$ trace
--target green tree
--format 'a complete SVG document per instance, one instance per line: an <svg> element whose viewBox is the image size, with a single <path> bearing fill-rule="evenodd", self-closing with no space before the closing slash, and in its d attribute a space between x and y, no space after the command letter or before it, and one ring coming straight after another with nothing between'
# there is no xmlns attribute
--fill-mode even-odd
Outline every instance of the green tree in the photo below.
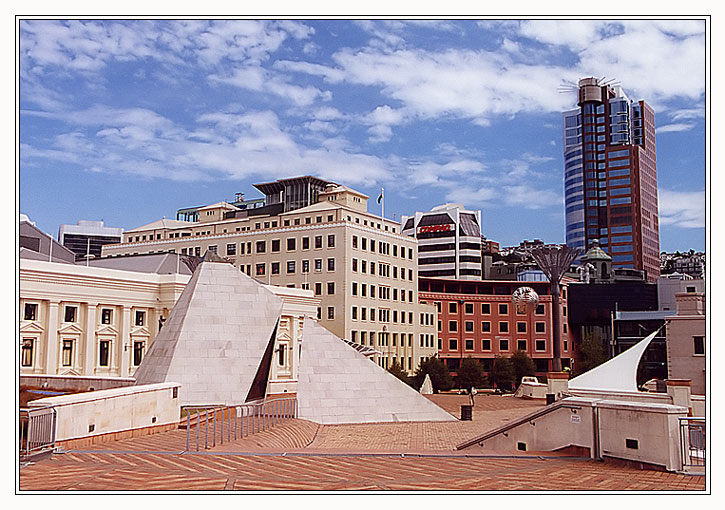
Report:
<svg viewBox="0 0 725 510"><path fill-rule="evenodd" d="M525 351L518 350L511 356L510 360L512 364L515 376L515 386L520 385L522 377L535 375L536 368L533 360L529 357Z"/></svg>
<svg viewBox="0 0 725 510"><path fill-rule="evenodd" d="M575 363L573 375L577 376L582 374L610 359L600 339L595 337L583 338L580 347L580 359Z"/></svg>
<svg viewBox="0 0 725 510"><path fill-rule="evenodd" d="M497 356L494 361L493 367L489 374L489 379L493 385L494 383L498 389L507 390L511 390L515 380L515 374L513 365L510 359L505 357Z"/></svg>
<svg viewBox="0 0 725 510"><path fill-rule="evenodd" d="M466 389L482 387L486 385L486 378L484 374L480 363L476 360L472 358L465 358L462 362L458 370L458 374L456 380L458 387Z"/></svg>
<svg viewBox="0 0 725 510"><path fill-rule="evenodd" d="M430 375L431 382L435 393L442 391L450 390L454 384L453 379L443 361L436 357L433 357L421 362L416 370L415 374L411 379L411 385L416 389L420 388L425 378L426 374Z"/></svg>
<svg viewBox="0 0 725 510"><path fill-rule="evenodd" d="M410 385L411 383L410 379L408 375L402 367L397 361L394 361L391 366L387 370L387 371L405 383Z"/></svg>

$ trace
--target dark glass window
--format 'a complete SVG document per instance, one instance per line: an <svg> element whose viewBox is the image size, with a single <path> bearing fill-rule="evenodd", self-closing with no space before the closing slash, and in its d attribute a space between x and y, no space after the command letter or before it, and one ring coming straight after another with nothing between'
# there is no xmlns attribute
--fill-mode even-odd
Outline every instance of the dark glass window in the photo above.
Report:
<svg viewBox="0 0 725 510"><path fill-rule="evenodd" d="M133 362L134 366L139 366L143 358L144 352L145 343L141 341L136 341L138 342L134 342L133 353Z"/></svg>
<svg viewBox="0 0 725 510"><path fill-rule="evenodd" d="M26 367L31 367L33 364L33 357L34 339L30 338L24 338L22 343L21 366Z"/></svg>
<svg viewBox="0 0 725 510"><path fill-rule="evenodd" d="M110 343L108 340L101 340L99 347L99 366L105 367L109 367Z"/></svg>
<svg viewBox="0 0 725 510"><path fill-rule="evenodd" d="M78 307L72 306L66 306L65 308L64 317L64 321L69 323L76 322L77 308Z"/></svg>
<svg viewBox="0 0 725 510"><path fill-rule="evenodd" d="M693 337L694 349L694 354L697 355L703 355L705 354L705 350L704 337L702 336L695 336Z"/></svg>
<svg viewBox="0 0 725 510"><path fill-rule="evenodd" d="M62 366L71 366L73 359L73 340L63 340L62 347Z"/></svg>
<svg viewBox="0 0 725 510"><path fill-rule="evenodd" d="M26 303L24 307L24 320L27 320L31 321L36 320L37 316L37 304L31 303Z"/></svg>

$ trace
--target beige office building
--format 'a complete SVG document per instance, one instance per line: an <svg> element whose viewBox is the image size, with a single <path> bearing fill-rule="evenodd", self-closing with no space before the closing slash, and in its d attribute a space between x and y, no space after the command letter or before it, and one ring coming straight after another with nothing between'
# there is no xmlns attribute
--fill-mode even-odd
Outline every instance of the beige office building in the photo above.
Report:
<svg viewBox="0 0 725 510"><path fill-rule="evenodd" d="M265 196L265 206L246 210L225 202L198 208L195 222L164 219L124 232L124 243L102 247L104 258L132 254L168 252L199 256L209 250L229 259L235 267L265 284L312 290L320 300L317 316L321 324L338 336L375 349L374 361L386 368L398 361L409 373L415 370L422 359L436 355L436 311L432 305L422 305L418 303L417 240L400 233L400 225L366 212L368 196L343 186L312 177L301 177L255 185Z"/></svg>

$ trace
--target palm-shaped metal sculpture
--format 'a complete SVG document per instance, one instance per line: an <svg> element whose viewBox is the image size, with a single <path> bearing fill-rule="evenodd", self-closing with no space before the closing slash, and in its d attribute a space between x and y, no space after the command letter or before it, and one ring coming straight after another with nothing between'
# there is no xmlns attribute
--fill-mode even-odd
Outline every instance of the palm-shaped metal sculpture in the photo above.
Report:
<svg viewBox="0 0 725 510"><path fill-rule="evenodd" d="M576 248L572 248L567 246L543 247L535 249L530 253L539 267L545 274L550 281L552 298L552 320L553 364L552 369L556 372L562 370L561 361L560 318L559 300L560 292L560 288L559 284L565 272L579 254L581 250Z"/></svg>

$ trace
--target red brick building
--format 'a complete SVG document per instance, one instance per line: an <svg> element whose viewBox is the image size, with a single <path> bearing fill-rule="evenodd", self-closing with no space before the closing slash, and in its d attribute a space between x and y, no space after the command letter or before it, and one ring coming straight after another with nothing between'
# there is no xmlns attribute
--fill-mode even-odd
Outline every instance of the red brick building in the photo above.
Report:
<svg viewBox="0 0 725 510"><path fill-rule="evenodd" d="M435 304L438 311L438 355L448 367L451 372L455 373L462 359L469 357L480 360L486 373L490 371L496 356L508 357L518 350L523 350L534 360L538 375L550 371L553 355L552 332L552 301L549 282L505 281L468 281L433 278L419 278L419 300ZM562 366L569 367L574 354L574 345L568 324L567 287L563 282L560 302L561 326L561 344ZM512 298L513 293L518 287L532 287L539 296L539 305L525 310L518 309Z"/></svg>

